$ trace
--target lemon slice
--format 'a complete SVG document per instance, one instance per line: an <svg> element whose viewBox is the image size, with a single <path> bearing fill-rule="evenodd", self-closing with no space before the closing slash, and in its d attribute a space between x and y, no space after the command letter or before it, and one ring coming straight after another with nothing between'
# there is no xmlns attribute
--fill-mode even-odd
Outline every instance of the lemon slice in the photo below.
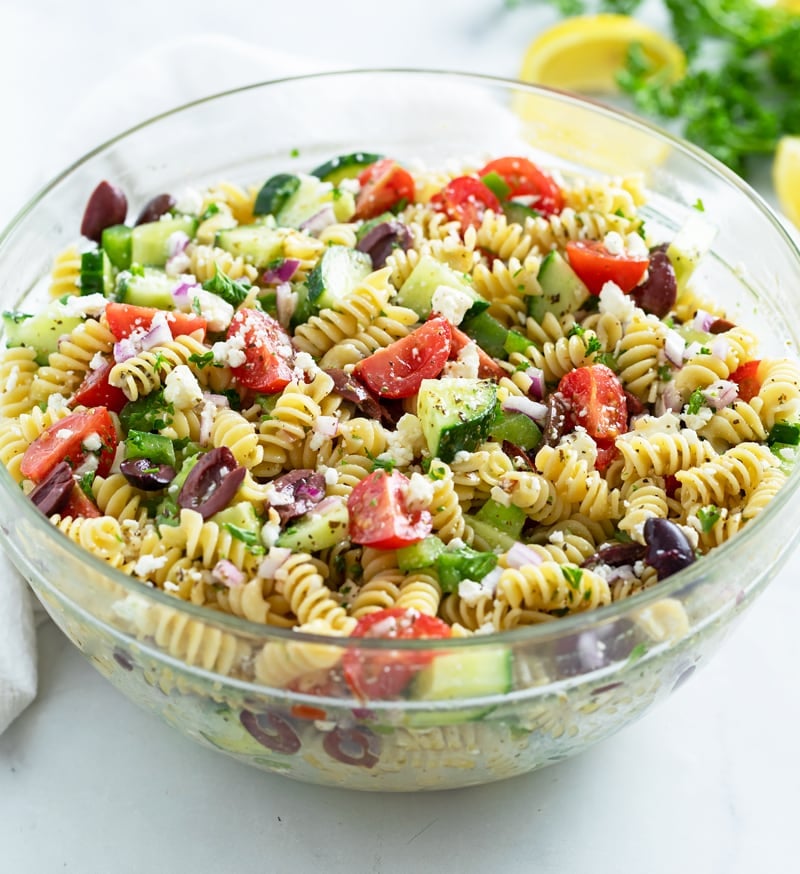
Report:
<svg viewBox="0 0 800 874"><path fill-rule="evenodd" d="M632 44L639 44L655 71L664 74L666 81L676 81L684 75L687 60L680 48L671 40L634 18L619 14L597 14L599 15L571 17L549 28L531 42L524 56L520 76L521 80L563 89L599 93L612 93L618 90L615 76L624 67L628 50Z"/></svg>
<svg viewBox="0 0 800 874"><path fill-rule="evenodd" d="M800 136L784 136L779 141L774 158L772 172L774 186L781 210L800 229Z"/></svg>

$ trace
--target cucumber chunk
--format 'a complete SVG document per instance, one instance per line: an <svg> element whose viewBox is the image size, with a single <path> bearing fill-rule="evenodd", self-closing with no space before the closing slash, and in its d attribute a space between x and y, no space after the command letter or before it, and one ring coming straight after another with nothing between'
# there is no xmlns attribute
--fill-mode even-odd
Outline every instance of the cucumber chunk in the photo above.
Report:
<svg viewBox="0 0 800 874"><path fill-rule="evenodd" d="M265 224L256 223L221 230L217 233L215 241L216 245L237 257L241 257L261 270L283 254L283 235L275 229Z"/></svg>
<svg viewBox="0 0 800 874"><path fill-rule="evenodd" d="M486 352L492 357L503 359L507 357L506 346L509 330L496 319L484 311L465 320L461 326L465 333L470 337Z"/></svg>
<svg viewBox="0 0 800 874"><path fill-rule="evenodd" d="M131 262L142 266L163 267L167 262L169 255L169 239L173 233L181 232L192 238L196 232L198 224L198 218L188 215L178 215L139 225L131 230Z"/></svg>
<svg viewBox="0 0 800 874"><path fill-rule="evenodd" d="M288 199L296 193L300 186L300 178L292 174L280 173L267 180L257 194L254 206L254 215L276 215L283 207Z"/></svg>
<svg viewBox="0 0 800 874"><path fill-rule="evenodd" d="M489 436L494 419L497 400L496 384L492 381L458 377L423 380L419 391L417 408L426 442L431 455L450 463L459 451L472 451Z"/></svg>
<svg viewBox="0 0 800 874"><path fill-rule="evenodd" d="M337 185L344 179L349 179L357 177L363 169L381 159L383 155L366 152L356 152L339 156L325 162L310 172L312 175L324 181Z"/></svg>
<svg viewBox="0 0 800 874"><path fill-rule="evenodd" d="M131 429L128 433L125 443L125 459L145 458L156 464L165 464L174 467L176 463L176 459L173 442L170 438L163 435L149 433Z"/></svg>
<svg viewBox="0 0 800 874"><path fill-rule="evenodd" d="M538 280L543 293L539 296L528 297L528 315L540 323L548 312L559 318L568 313L578 310L588 298L590 294L588 289L563 256L554 249L545 257L540 266Z"/></svg>
<svg viewBox="0 0 800 874"><path fill-rule="evenodd" d="M103 230L101 240L101 246L108 256L113 266L120 270L127 270L132 264L132 229L125 225L115 225Z"/></svg>
<svg viewBox="0 0 800 874"><path fill-rule="evenodd" d="M434 294L439 287L451 288L471 299L472 303L457 322L475 315L488 308L489 304L458 274L447 265L440 262L429 255L423 255L399 290L394 301L398 305L408 307L415 311L421 320L426 320L432 311Z"/></svg>
<svg viewBox="0 0 800 874"><path fill-rule="evenodd" d="M286 199L282 206L275 214L276 221L280 227L297 228L325 207L332 204L334 196L334 190L331 184L320 180L313 176L300 175L298 188Z"/></svg>
<svg viewBox="0 0 800 874"><path fill-rule="evenodd" d="M294 552L313 552L328 548L340 542L347 535L349 518L346 501L337 500L327 504L322 511L314 510L302 517L295 523L282 532L277 541L276 546L291 548Z"/></svg>
<svg viewBox="0 0 800 874"><path fill-rule="evenodd" d="M106 252L100 248L100 250L84 252L81 257L80 289L82 295L99 293L105 296L110 296L114 289L115 282L112 264Z"/></svg>
<svg viewBox="0 0 800 874"><path fill-rule="evenodd" d="M523 510L513 505L506 506L489 498L475 515L474 519L490 525L506 534L515 540L519 539L527 516Z"/></svg>
<svg viewBox="0 0 800 874"><path fill-rule="evenodd" d="M256 538L256 543L261 546L260 531L262 523L257 514L253 504L248 501L244 501L229 506L212 515L211 520L221 527L227 525Z"/></svg>
<svg viewBox="0 0 800 874"><path fill-rule="evenodd" d="M40 365L46 365L50 354L57 351L59 338L75 329L83 320L79 317L60 315L60 304L55 303L42 312L35 315L10 311L3 312L2 318L7 347L29 347L36 351L36 362Z"/></svg>
<svg viewBox="0 0 800 874"><path fill-rule="evenodd" d="M155 268L144 268L139 272L135 273L123 272L118 274L117 281L116 297L119 302L140 306L162 309L174 309L174 303L171 292L176 285L176 280L170 277L164 272Z"/></svg>
<svg viewBox="0 0 800 874"><path fill-rule="evenodd" d="M334 308L350 294L372 271L372 262L368 254L340 245L331 245L326 250L308 278L308 300L317 308Z"/></svg>
<svg viewBox="0 0 800 874"><path fill-rule="evenodd" d="M491 432L492 439L500 443L507 441L525 450L531 450L540 444L542 435L541 431L534 421L524 414L517 412L502 412L496 422L492 425Z"/></svg>
<svg viewBox="0 0 800 874"><path fill-rule="evenodd" d="M408 546L399 548L397 552L398 569L407 572L433 566L438 558L445 551L445 543L434 535L430 535L419 542Z"/></svg>
<svg viewBox="0 0 800 874"><path fill-rule="evenodd" d="M489 548L507 551L518 542L517 538L513 537L491 524L476 517L469 517L469 523L476 537L486 543Z"/></svg>
<svg viewBox="0 0 800 874"><path fill-rule="evenodd" d="M539 217L540 213L524 204L513 201L508 201L502 205L503 211L509 222L519 224L525 226L526 219Z"/></svg>

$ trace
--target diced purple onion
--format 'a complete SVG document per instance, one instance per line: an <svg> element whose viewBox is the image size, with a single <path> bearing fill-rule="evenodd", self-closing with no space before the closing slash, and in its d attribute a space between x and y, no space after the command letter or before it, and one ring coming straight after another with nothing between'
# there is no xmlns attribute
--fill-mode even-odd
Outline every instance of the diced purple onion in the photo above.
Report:
<svg viewBox="0 0 800 874"><path fill-rule="evenodd" d="M406 250L412 245L413 239L411 232L407 225L397 220L383 222L371 228L357 243L357 250L369 255L374 269L379 269L384 266L388 257L395 248Z"/></svg>
<svg viewBox="0 0 800 874"><path fill-rule="evenodd" d="M711 326L716 319L716 317L710 313L701 309L699 309L696 314L693 321L693 327L699 331L708 332Z"/></svg>
<svg viewBox="0 0 800 874"><path fill-rule="evenodd" d="M148 350L160 345L164 345L172 340L172 334L164 314L160 312L154 316L150 327L141 339L141 350Z"/></svg>
<svg viewBox="0 0 800 874"><path fill-rule="evenodd" d="M203 397L205 401L209 402L218 408L230 408L230 400L224 395L204 392Z"/></svg>
<svg viewBox="0 0 800 874"><path fill-rule="evenodd" d="M527 393L535 400L540 401L544 399L546 387L543 369L531 367L526 371L526 375L531 379L531 385Z"/></svg>
<svg viewBox="0 0 800 874"><path fill-rule="evenodd" d="M292 554L291 548L283 548L273 546L260 564L258 570L258 576L262 578L269 579L273 578L276 572L289 558Z"/></svg>
<svg viewBox="0 0 800 874"><path fill-rule="evenodd" d="M669 382L665 387L659 399L660 402L663 407L659 414L670 411L673 412L679 412L683 406L683 401L680 393L673 382Z"/></svg>
<svg viewBox="0 0 800 874"><path fill-rule="evenodd" d="M543 424L547 415L547 409L546 405L538 402L526 397L518 396L511 396L502 403L502 409L507 412L518 412L527 416L539 424Z"/></svg>
<svg viewBox="0 0 800 874"><path fill-rule="evenodd" d="M684 354L686 347L686 342L684 338L675 331L671 329L667 331L664 348L665 355L669 361L677 367L681 367L683 363Z"/></svg>
<svg viewBox="0 0 800 874"><path fill-rule="evenodd" d="M189 308L191 305L191 292L195 291L198 287L197 285L181 281L171 292L174 303L177 309Z"/></svg>
<svg viewBox="0 0 800 874"><path fill-rule="evenodd" d="M320 232L332 224L336 221L335 215L332 206L327 205L298 226L300 230L313 235Z"/></svg>
<svg viewBox="0 0 800 874"><path fill-rule="evenodd" d="M517 541L507 552L505 558L505 562L509 568L518 569L527 566L539 566L543 561L540 555L533 550L528 546Z"/></svg>
<svg viewBox="0 0 800 874"><path fill-rule="evenodd" d="M314 428L315 432L325 437L333 438L337 435L338 429L338 419L334 416L319 415L315 421Z"/></svg>
<svg viewBox="0 0 800 874"><path fill-rule="evenodd" d="M138 352L137 345L129 336L114 343L113 350L113 356L116 363L121 363L135 356Z"/></svg>
<svg viewBox="0 0 800 874"><path fill-rule="evenodd" d="M270 268L263 273L262 277L263 283L270 284L287 283L293 276L300 264L300 260L287 258L283 260L279 266L275 268Z"/></svg>
<svg viewBox="0 0 800 874"><path fill-rule="evenodd" d="M244 583L245 577L242 571L238 568L228 559L221 559L216 564L211 572L213 579L217 582L229 588L240 586Z"/></svg>
<svg viewBox="0 0 800 874"><path fill-rule="evenodd" d="M713 356L724 361L727 357L730 347L729 341L723 337L717 337L711 344L709 348Z"/></svg>
<svg viewBox="0 0 800 874"><path fill-rule="evenodd" d="M171 234L167 240L167 246L168 258L172 258L185 251L190 241L189 237L183 230L177 230Z"/></svg>
<svg viewBox="0 0 800 874"><path fill-rule="evenodd" d="M717 410L721 409L731 404L738 396L739 387L736 383L729 380L720 380L705 388L701 393L709 406Z"/></svg>

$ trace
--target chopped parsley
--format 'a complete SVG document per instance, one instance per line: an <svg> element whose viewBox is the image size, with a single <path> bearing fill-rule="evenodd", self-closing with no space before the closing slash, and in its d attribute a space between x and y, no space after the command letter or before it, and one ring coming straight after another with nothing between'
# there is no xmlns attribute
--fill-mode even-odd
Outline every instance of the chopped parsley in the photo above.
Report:
<svg viewBox="0 0 800 874"><path fill-rule="evenodd" d="M237 307L246 299L251 287L248 281L240 280L234 280L229 277L216 266L214 277L201 284L203 289L216 294L232 306Z"/></svg>
<svg viewBox="0 0 800 874"><path fill-rule="evenodd" d="M705 404L705 399L701 387L695 388L690 396L687 406L687 415L696 415Z"/></svg>
<svg viewBox="0 0 800 874"><path fill-rule="evenodd" d="M698 511L697 515L702 527L703 533L709 533L717 522L721 517L721 512L719 508L714 505L710 505L706 507L701 507Z"/></svg>
<svg viewBox="0 0 800 874"><path fill-rule="evenodd" d="M161 431L173 422L174 405L167 403L164 398L164 391L162 389L139 398L125 405L119 413L121 423L126 433L132 430L146 432Z"/></svg>
<svg viewBox="0 0 800 874"><path fill-rule="evenodd" d="M562 566L561 569L563 575L569 585L574 589L578 589L580 585L583 576L583 572L581 568L569 566Z"/></svg>
<svg viewBox="0 0 800 874"><path fill-rule="evenodd" d="M265 553L265 549L261 541L258 533L241 527L229 522L224 522L222 527L230 533L232 537L244 543L250 552L257 555Z"/></svg>
<svg viewBox="0 0 800 874"><path fill-rule="evenodd" d="M193 353L189 356L188 360L196 365L200 369L214 362L214 352L210 350L201 354Z"/></svg>
<svg viewBox="0 0 800 874"><path fill-rule="evenodd" d="M77 483L79 487L87 497L94 501L94 496L92 490L92 484L96 475L96 471L88 471L78 478Z"/></svg>

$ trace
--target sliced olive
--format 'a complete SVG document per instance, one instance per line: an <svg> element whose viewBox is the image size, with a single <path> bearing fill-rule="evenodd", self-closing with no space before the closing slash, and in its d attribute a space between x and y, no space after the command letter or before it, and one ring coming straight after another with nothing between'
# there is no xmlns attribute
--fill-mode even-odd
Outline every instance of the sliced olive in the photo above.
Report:
<svg viewBox="0 0 800 874"><path fill-rule="evenodd" d="M176 472L172 466L154 462L147 458L136 458L123 461L120 465L120 470L130 484L144 491L155 491L163 489L175 478Z"/></svg>
<svg viewBox="0 0 800 874"><path fill-rule="evenodd" d="M190 472L178 495L177 502L180 507L195 510L205 519L227 506L242 482L246 472L245 467L239 467L230 449L226 447L219 447L209 451L199 459Z"/></svg>
<svg viewBox="0 0 800 874"><path fill-rule="evenodd" d="M66 503L75 483L72 470L66 461L62 461L54 467L50 474L31 491L28 497L44 515L49 516L58 512Z"/></svg>
<svg viewBox="0 0 800 874"><path fill-rule="evenodd" d="M273 497L270 502L279 515L282 524L308 512L325 497L325 482L323 474L309 469L298 469L272 480Z"/></svg>
<svg viewBox="0 0 800 874"><path fill-rule="evenodd" d="M123 224L126 218L128 205L126 196L121 189L103 179L94 190L90 196L84 211L81 227L81 234L100 244L103 230L115 225Z"/></svg>
<svg viewBox="0 0 800 874"><path fill-rule="evenodd" d="M645 522L644 533L646 544L645 560L647 564L655 568L657 572L659 581L683 569L695 561L695 554L686 536L677 524L669 520L658 518L650 518Z"/></svg>
<svg viewBox="0 0 800 874"><path fill-rule="evenodd" d="M286 720L274 713L254 713L248 710L243 710L240 714L240 721L243 726L254 739L263 746L273 751L291 755L297 753L301 747L301 742L296 732Z"/></svg>
<svg viewBox="0 0 800 874"><path fill-rule="evenodd" d="M403 223L399 221L386 221L373 227L358 241L356 249L369 255L374 269L379 269L384 266L387 258L395 248L401 248L406 251L412 244L412 236L409 228Z"/></svg>
<svg viewBox="0 0 800 874"><path fill-rule="evenodd" d="M651 249L647 279L633 290L631 294L637 306L641 307L645 312L654 314L660 318L665 317L675 304L677 293L677 282L673 266L667 254L667 247L665 243Z"/></svg>
<svg viewBox="0 0 800 874"><path fill-rule="evenodd" d="M552 447L556 447L567 430L569 409L563 397L557 393L551 393L546 400L547 411L542 436L544 444Z"/></svg>
<svg viewBox="0 0 800 874"><path fill-rule="evenodd" d="M174 197L167 193L163 193L151 198L143 208L135 222L136 225L153 222L158 220L175 206L176 201Z"/></svg>

